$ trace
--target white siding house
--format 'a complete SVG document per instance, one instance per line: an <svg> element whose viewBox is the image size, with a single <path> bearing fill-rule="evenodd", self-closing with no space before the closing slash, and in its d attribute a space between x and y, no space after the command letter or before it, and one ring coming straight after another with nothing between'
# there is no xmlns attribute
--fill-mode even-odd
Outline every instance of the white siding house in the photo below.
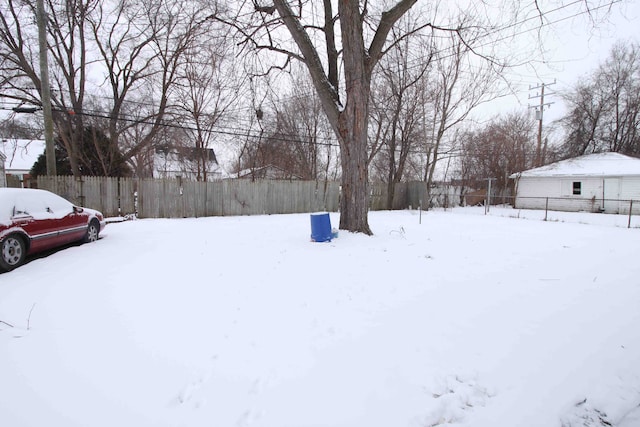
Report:
<svg viewBox="0 0 640 427"><path fill-rule="evenodd" d="M222 169L218 164L214 153L212 149L206 149L205 171L201 165L201 159L197 154L196 149L182 149L179 151L174 149L166 150L157 149L153 158L153 178L179 178L187 180L194 181L204 176L206 171L207 180L212 181L222 179Z"/></svg>
<svg viewBox="0 0 640 427"><path fill-rule="evenodd" d="M514 174L509 178L516 179L516 196L514 207L526 209L546 209L564 211L583 211L613 213L628 213L633 199L633 213L640 213L640 159L635 158L616 153L598 153L579 157L558 162L545 166Z"/></svg>
<svg viewBox="0 0 640 427"><path fill-rule="evenodd" d="M12 139L0 139L0 153L5 157L3 178L6 185L16 187L30 187L31 183L30 171L40 155L44 153L45 147L45 141L38 140Z"/></svg>

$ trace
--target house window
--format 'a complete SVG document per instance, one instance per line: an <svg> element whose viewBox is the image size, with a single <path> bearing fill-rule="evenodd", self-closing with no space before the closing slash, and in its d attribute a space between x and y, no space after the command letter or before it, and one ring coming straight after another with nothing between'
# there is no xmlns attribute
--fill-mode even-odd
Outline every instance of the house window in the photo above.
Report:
<svg viewBox="0 0 640 427"><path fill-rule="evenodd" d="M573 195L580 195L581 193L581 182L573 182Z"/></svg>

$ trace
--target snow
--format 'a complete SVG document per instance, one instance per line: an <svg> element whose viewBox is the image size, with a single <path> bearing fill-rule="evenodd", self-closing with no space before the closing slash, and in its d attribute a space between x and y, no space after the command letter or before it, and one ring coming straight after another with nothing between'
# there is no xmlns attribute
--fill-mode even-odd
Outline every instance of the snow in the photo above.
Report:
<svg viewBox="0 0 640 427"><path fill-rule="evenodd" d="M539 177L562 176L640 176L640 159L631 157L617 153L598 153L578 157L558 162L512 175L511 178L522 177Z"/></svg>
<svg viewBox="0 0 640 427"><path fill-rule="evenodd" d="M406 211L370 213L371 237L344 232L330 243L310 243L310 214L163 220L138 220L109 224L98 243L67 248L0 276L0 418L3 426L133 426L378 427L469 426L477 427L548 426L595 426L638 427L640 418L640 266L636 260L640 225L615 215L556 213L549 222L540 221L537 212L492 207L489 216L474 208L426 212ZM338 224L338 214L330 213L331 223Z"/></svg>

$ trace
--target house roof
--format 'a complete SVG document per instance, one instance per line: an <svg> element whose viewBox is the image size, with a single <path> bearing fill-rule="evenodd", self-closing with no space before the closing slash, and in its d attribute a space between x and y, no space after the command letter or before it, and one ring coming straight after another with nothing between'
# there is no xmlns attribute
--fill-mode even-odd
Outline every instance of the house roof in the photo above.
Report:
<svg viewBox="0 0 640 427"><path fill-rule="evenodd" d="M28 173L40 155L44 153L45 147L45 141L39 140L16 139L12 138L4 139L0 139L0 150L6 158L5 163L5 169L7 174L16 173Z"/></svg>
<svg viewBox="0 0 640 427"><path fill-rule="evenodd" d="M192 151L189 151L187 157L175 151L165 152L157 149L153 159L154 163L154 174L165 174L189 176L194 175L199 168L199 162L196 161ZM218 164L212 149L208 149L207 154L206 171L208 175L218 177L221 173L221 169Z"/></svg>
<svg viewBox="0 0 640 427"><path fill-rule="evenodd" d="M284 169L278 166L272 164L268 164L268 165L257 167L253 169L246 169L239 171L235 174L238 178L248 178L256 175L263 179L303 179L299 175L295 174Z"/></svg>
<svg viewBox="0 0 640 427"><path fill-rule="evenodd" d="M628 156L618 153L597 153L564 160L544 166L511 175L510 178L527 177L555 177L594 176L598 177L613 176L640 176L640 159Z"/></svg>

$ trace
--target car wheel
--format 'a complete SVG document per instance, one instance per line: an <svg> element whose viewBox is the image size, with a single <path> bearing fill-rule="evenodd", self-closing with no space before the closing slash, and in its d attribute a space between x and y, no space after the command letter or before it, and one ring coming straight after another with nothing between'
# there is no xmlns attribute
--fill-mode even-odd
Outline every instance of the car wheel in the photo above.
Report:
<svg viewBox="0 0 640 427"><path fill-rule="evenodd" d="M26 245L23 238L15 234L6 237L2 242L0 246L0 270L9 271L17 267L24 261L26 254Z"/></svg>
<svg viewBox="0 0 640 427"><path fill-rule="evenodd" d="M90 221L86 234L83 240L86 243L93 242L97 241L99 236L100 226L98 221L94 219L94 220Z"/></svg>

